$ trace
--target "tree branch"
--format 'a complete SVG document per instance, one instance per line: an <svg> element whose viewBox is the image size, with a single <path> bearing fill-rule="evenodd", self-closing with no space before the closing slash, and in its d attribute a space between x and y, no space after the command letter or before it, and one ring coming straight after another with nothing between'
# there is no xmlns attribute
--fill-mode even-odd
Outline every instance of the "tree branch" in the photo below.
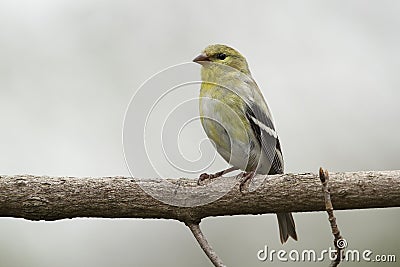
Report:
<svg viewBox="0 0 400 267"><path fill-rule="evenodd" d="M334 238L334 245L336 249L336 259L331 262L330 267L337 267L340 263L342 259L343 252L347 244L347 242L341 235L340 231L336 222L336 217L334 216L334 212L333 205L331 200L329 180L329 174L327 170L324 171L321 167L319 170L319 175L322 185L322 190L324 194L325 204L326 210L328 214L328 218Z"/></svg>
<svg viewBox="0 0 400 267"><path fill-rule="evenodd" d="M176 197L175 193L182 185L194 195L205 193L195 180L185 179L168 179L176 190L166 189L161 180L118 177L88 178L38 176L27 175L0 176L0 217L14 217L32 220L54 220L79 217L116 218L153 218L174 219L184 222L189 228L205 253L216 267L225 266L207 241L199 226L201 219L205 217L244 214L253 214L272 213L292 211L318 211L325 210L324 196L330 192L332 202L328 201L332 207L335 202L335 209L354 209L396 207L400 206L400 171L383 171L375 172L332 173L329 178L332 185L328 190L326 182L321 193L318 175L309 173L301 174L284 174L265 177L257 175L252 180L261 185L255 190L244 194L240 192L238 183L234 188L229 188L224 178L216 179L219 183L204 194L212 194L223 192L228 192L217 200L201 206L185 207L172 206L159 201L143 191L141 186L151 187L154 192L160 192L172 198Z"/></svg>
<svg viewBox="0 0 400 267"><path fill-rule="evenodd" d="M188 207L180 207L167 205L155 199L143 191L140 185L145 183L155 189L162 190L160 180L117 177L89 178L35 176L29 175L0 176L0 217L11 217L24 218L30 220L54 220L78 217L118 218L152 218L175 219L183 222L198 221L205 217L244 214L257 214L293 211L294 212L319 211L325 210L324 197L322 192L318 174L304 173L306 174L287 174L268 176L257 190L244 194L240 193L238 184L221 198L213 202L202 206ZM370 171L364 172L330 173L330 193L336 210L373 208L400 207L400 171ZM178 187L184 185L195 194L201 188L196 184L196 180L184 179L172 179L169 181ZM224 190L224 183L220 183L212 190ZM260 179L264 176L257 176L253 179Z"/></svg>
<svg viewBox="0 0 400 267"><path fill-rule="evenodd" d="M226 265L224 265L222 261L209 244L206 238L202 232L200 228L199 223L189 222L190 223L186 223L186 224L189 228L199 244L207 256L214 265L216 267L226 267Z"/></svg>

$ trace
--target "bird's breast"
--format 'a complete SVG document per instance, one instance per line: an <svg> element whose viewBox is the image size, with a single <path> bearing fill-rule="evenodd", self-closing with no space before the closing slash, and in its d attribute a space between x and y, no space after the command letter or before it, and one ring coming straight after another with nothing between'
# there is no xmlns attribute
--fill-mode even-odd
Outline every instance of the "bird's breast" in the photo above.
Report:
<svg viewBox="0 0 400 267"><path fill-rule="evenodd" d="M244 102L234 93L217 86L211 86L207 85L201 87L200 98L200 104L199 108L202 125L207 135L215 145L218 152L227 162L234 166L244 170L248 169L248 165L249 161L254 161L257 156L254 153L256 147L259 147L245 114Z"/></svg>

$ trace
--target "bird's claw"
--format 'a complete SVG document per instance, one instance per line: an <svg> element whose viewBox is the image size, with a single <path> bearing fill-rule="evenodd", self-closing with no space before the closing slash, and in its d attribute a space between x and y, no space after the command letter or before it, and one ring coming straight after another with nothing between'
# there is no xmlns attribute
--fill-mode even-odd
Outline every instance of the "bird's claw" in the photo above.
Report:
<svg viewBox="0 0 400 267"><path fill-rule="evenodd" d="M222 176L223 173L222 172L218 172L214 174L212 174L202 173L199 177L196 184L201 185L202 182L206 180L211 180L219 177Z"/></svg>
<svg viewBox="0 0 400 267"><path fill-rule="evenodd" d="M242 194L244 194L244 190L243 190L245 185L253 178L255 173L253 172L255 171L250 171L252 172L244 172L242 178L240 179L239 190Z"/></svg>
<svg viewBox="0 0 400 267"><path fill-rule="evenodd" d="M202 181L203 182L205 180L211 179L210 178L210 174L204 173L202 173L199 177L197 181L197 184L200 185Z"/></svg>

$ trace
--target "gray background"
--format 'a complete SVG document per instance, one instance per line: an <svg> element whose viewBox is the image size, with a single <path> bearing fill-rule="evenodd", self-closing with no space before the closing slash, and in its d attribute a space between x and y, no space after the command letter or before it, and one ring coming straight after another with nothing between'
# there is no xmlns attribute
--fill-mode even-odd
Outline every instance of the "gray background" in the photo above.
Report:
<svg viewBox="0 0 400 267"><path fill-rule="evenodd" d="M122 152L122 126L125 110L133 93L149 76L168 66L191 60L207 45L213 43L227 43L240 50L248 60L252 71L272 110L281 139L287 172L316 172L321 165L333 171L380 170L399 169L400 133L399 120L400 78L398 74L400 58L400 1L260 1L256 3L223 1L79 1L22 0L0 2L0 174L25 174L75 176L129 175ZM31 222L19 219L0 218L0 266L211 266L207 259L183 224L174 221L128 219L120 220L78 219L51 222ZM255 266L276 265L280 263L258 262L256 252L267 244L271 249L280 249L275 215L210 218L203 221L202 226L211 243L228 266ZM398 208L385 210L341 211L335 212L341 229L353 249L371 249L377 254L395 254L399 257ZM291 241L283 247L287 251L294 249L314 249L319 251L333 245L326 213L295 214L299 238L298 242ZM198 132L198 139L203 138L204 132ZM305 263L296 266L309 266Z"/></svg>

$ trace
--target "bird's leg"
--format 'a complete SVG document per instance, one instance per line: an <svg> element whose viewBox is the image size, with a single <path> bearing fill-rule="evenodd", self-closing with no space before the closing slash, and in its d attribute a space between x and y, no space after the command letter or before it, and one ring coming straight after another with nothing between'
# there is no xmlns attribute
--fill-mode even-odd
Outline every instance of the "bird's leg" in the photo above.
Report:
<svg viewBox="0 0 400 267"><path fill-rule="evenodd" d="M230 168L218 172L213 174L209 174L205 173L201 174L197 182L197 183L199 186L201 182L205 180L211 180L222 176L233 171L237 170L239 168L234 167L230 167Z"/></svg>
<svg viewBox="0 0 400 267"><path fill-rule="evenodd" d="M253 178L255 174L254 170L249 172L244 172L243 175L242 179L240 180L239 189L242 194L243 192L243 188L246 183L247 182Z"/></svg>

